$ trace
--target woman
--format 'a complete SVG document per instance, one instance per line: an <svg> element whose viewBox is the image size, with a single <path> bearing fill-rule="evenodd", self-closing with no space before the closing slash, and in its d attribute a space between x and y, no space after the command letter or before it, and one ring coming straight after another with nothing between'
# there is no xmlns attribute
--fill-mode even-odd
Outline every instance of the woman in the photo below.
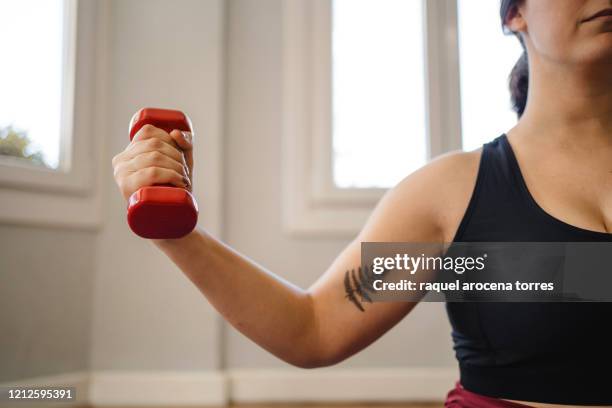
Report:
<svg viewBox="0 0 612 408"><path fill-rule="evenodd" d="M516 126L475 152L451 152L410 175L385 195L357 237L342 252L324 274L307 291L294 286L232 250L200 229L180 239L154 241L183 271L215 307L237 329L274 355L295 366L312 368L335 364L362 350L389 330L414 308L415 302L365 303L345 295L344 274L360 265L360 242L547 241L612 241L612 125L612 1L608 0L503 0L501 7L502 25L518 36L526 51L513 71L511 81L513 102L520 119ZM449 303L447 307L453 328L453 338L461 372L460 384L448 394L447 406L551 406L612 404L612 382L606 369L612 366L612 352L610 348L612 308L608 303ZM147 125L136 136L128 147L113 159L117 184L126 199L141 186L166 183L189 188L193 162L190 135L175 131L168 133Z"/></svg>

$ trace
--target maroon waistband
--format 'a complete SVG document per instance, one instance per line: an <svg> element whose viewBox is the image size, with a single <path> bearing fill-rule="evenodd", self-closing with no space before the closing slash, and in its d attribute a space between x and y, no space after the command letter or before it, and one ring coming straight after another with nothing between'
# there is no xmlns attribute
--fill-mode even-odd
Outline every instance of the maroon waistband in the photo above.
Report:
<svg viewBox="0 0 612 408"><path fill-rule="evenodd" d="M528 407L530 406L521 404L498 399L484 396L471 392L463 388L461 384L457 381L455 388L448 392L444 407L449 408L522 408Z"/></svg>

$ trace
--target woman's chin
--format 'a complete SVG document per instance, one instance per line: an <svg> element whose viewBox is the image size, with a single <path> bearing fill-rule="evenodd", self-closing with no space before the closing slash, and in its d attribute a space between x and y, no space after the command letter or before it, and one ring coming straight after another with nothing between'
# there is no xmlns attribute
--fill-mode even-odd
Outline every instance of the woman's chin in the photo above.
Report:
<svg viewBox="0 0 612 408"><path fill-rule="evenodd" d="M581 50L581 56L579 59L581 63L592 65L605 65L609 66L612 62L612 32L599 34L589 45L588 48L586 47Z"/></svg>

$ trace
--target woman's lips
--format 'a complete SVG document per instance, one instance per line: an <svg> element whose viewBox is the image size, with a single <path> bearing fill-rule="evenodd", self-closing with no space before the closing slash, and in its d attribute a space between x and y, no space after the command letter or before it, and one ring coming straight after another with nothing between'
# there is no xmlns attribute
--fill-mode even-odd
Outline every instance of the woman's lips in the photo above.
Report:
<svg viewBox="0 0 612 408"><path fill-rule="evenodd" d="M612 17L612 8L609 8L602 10L591 16L583 20L582 22L587 22L600 18L611 19Z"/></svg>

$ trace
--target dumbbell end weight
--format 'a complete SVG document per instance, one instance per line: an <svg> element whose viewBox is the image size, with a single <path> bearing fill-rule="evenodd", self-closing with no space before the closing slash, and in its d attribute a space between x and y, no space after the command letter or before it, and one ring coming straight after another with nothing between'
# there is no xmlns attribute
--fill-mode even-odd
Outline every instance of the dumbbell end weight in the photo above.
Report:
<svg viewBox="0 0 612 408"><path fill-rule="evenodd" d="M177 110L154 108L143 108L134 114L130 122L130 128L129 132L130 140L132 140L136 133L146 124L150 124L169 133L174 130L178 130L192 132L192 126L190 118L182 112Z"/></svg>
<svg viewBox="0 0 612 408"><path fill-rule="evenodd" d="M143 238L154 239L172 239L179 238L189 233L195 228L198 217L198 208L195 200L189 192L180 188L164 186L144 187L133 193L129 200L128 215L128 223L132 231Z"/></svg>

